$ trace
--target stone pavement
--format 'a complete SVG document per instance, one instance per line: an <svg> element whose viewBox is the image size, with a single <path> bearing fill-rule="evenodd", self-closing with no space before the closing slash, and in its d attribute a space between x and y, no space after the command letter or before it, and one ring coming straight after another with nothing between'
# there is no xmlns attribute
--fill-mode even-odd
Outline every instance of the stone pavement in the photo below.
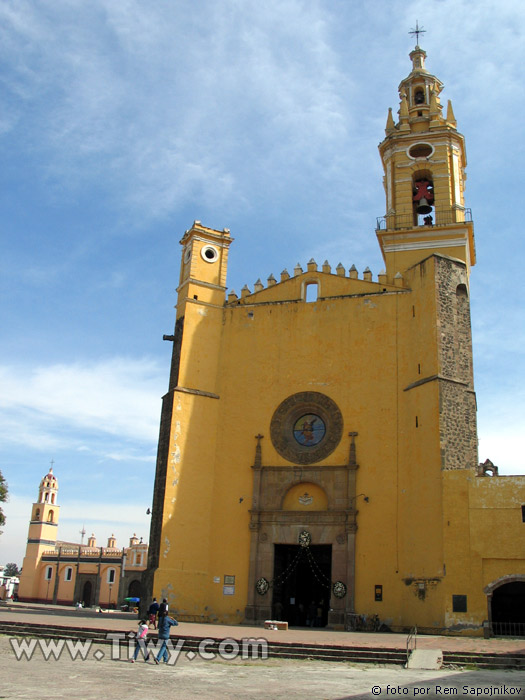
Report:
<svg viewBox="0 0 525 700"><path fill-rule="evenodd" d="M19 699L57 700L61 698L78 698L82 700L119 700L139 697L211 700L283 700L305 699L318 700L371 700L378 697L384 700L396 700L401 696L437 699L449 694L456 694L465 698L488 697L498 695L525 697L525 673L520 671L466 671L454 670L428 671L408 670L401 667L357 665L341 662L294 661L279 659L255 660L249 661L216 659L207 661L197 657L191 660L181 655L176 665L155 665L138 660L134 665L125 659L111 658L107 645L94 646L84 660L73 660L70 654L63 653L59 659L46 660L38 650L30 660L17 660L8 637L0 637L0 697L12 700Z"/></svg>
<svg viewBox="0 0 525 700"><path fill-rule="evenodd" d="M405 649L407 634L369 632L348 632L328 630L323 628L294 628L287 630L265 630L261 627L217 625L213 624L181 622L177 628L177 637L224 638L265 637L270 641L306 643L310 644ZM138 615L131 613L99 613L89 610L77 611L74 607L13 603L7 606L0 607L0 620L11 620L16 619L22 622L82 627L105 629L109 631L128 631L136 629ZM439 649L443 651L460 651L502 653L509 652L525 653L525 639L507 638L490 638L426 635L419 635L417 639L417 647L421 649Z"/></svg>
<svg viewBox="0 0 525 700"><path fill-rule="evenodd" d="M52 655L46 660L43 648L36 645L30 661L26 658L17 659L14 642L8 636L0 636L0 698L51 700L62 698L78 698L82 700L109 700L143 696L169 698L212 700L293 700L297 698L317 700L369 700L376 698L395 700L401 696L437 698L452 694L464 697L525 696L525 671L499 671L447 670L435 671L408 670L397 666L358 665L342 662L276 659L225 659L218 657L208 660L182 652L174 665L144 663L140 655L136 664L129 663L129 647L127 643L118 648L97 644L85 647L84 658L74 657L66 645L57 659ZM185 636L222 638L267 637L281 641L362 646L404 647L406 635L336 632L320 629L307 630L269 631L253 627L180 623L173 641ZM50 606L26 606L20 604L0 608L0 620L17 620L35 623L87 627L126 632L136 628L136 615L118 613L104 614ZM525 651L524 640L500 639L489 640L452 637L419 637L418 647L458 650Z"/></svg>

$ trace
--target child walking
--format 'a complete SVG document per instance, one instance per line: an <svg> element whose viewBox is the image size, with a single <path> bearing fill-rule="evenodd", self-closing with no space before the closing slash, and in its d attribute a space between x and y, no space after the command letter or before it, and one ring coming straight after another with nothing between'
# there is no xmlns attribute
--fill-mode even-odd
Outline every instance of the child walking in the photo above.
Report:
<svg viewBox="0 0 525 700"><path fill-rule="evenodd" d="M138 628L135 639L136 639L136 645L133 657L130 660L131 664L135 662L141 649L144 656L144 661L147 662L149 657L149 653L146 648L146 642L148 631L148 625L146 619L141 619L139 623Z"/></svg>

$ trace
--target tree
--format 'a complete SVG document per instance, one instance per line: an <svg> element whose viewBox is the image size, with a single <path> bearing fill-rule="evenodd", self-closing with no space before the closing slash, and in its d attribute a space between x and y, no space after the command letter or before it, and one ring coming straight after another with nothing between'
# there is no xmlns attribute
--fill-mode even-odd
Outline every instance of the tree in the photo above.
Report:
<svg viewBox="0 0 525 700"><path fill-rule="evenodd" d="M16 564L11 562L6 564L3 571L3 575L7 577L18 577L20 574L20 570L19 570L17 565Z"/></svg>
<svg viewBox="0 0 525 700"><path fill-rule="evenodd" d="M8 486L6 481L1 472L0 473L0 503L7 501L8 497ZM5 516L3 511L0 506L0 527L5 524ZM2 532L0 529L0 535Z"/></svg>

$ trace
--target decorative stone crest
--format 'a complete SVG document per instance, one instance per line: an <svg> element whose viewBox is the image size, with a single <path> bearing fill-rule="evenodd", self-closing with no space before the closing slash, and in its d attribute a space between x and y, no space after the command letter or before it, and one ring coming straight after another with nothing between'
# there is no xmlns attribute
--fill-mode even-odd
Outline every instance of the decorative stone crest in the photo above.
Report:
<svg viewBox="0 0 525 700"><path fill-rule="evenodd" d="M282 402L276 410L272 418L270 428L272 444L280 455L291 462L303 465L310 464L321 461L333 452L341 440L343 425L343 420L341 412L335 402L327 396L318 392L300 392L289 397Z"/></svg>

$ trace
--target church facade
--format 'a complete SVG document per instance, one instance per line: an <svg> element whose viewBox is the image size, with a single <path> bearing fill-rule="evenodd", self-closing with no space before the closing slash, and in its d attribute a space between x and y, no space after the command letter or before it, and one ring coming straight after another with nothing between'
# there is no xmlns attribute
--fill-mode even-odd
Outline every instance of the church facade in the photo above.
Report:
<svg viewBox="0 0 525 700"><path fill-rule="evenodd" d="M525 477L500 477L490 463L478 465L470 312L470 271L476 260L473 219L464 199L466 151L450 102L445 111L439 100L444 85L424 67L426 54L418 45L410 55L412 70L399 86L400 103L398 123L389 110L385 136L378 149L384 168L386 215L377 221L376 235L386 267L374 281L371 272L310 262L237 294L225 291L231 231L210 229L197 220L183 236L175 329L169 389L163 399L148 564L145 574L146 596L167 597L178 618L236 623L280 619L296 625L319 625L345 629L366 615L396 630L410 628L478 634L503 620L520 624L512 603L525 594Z"/></svg>
<svg viewBox="0 0 525 700"><path fill-rule="evenodd" d="M134 535L130 538L129 547L119 548L114 536L109 537L106 547L97 546L94 534L89 537L87 544L62 541L58 539L58 531L60 507L58 503L58 481L52 469L40 481L37 501L32 505L26 549L18 590L19 601L65 605L81 604L85 607L119 608L128 596L140 599L142 591L141 576L146 567L148 546Z"/></svg>

